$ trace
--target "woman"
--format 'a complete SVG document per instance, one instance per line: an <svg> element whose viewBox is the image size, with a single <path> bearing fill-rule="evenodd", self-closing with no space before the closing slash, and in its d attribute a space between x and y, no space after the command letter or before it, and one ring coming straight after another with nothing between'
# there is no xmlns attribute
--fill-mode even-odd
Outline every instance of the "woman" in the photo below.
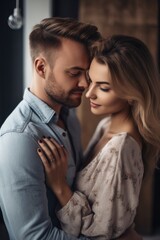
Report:
<svg viewBox="0 0 160 240"><path fill-rule="evenodd" d="M136 213L144 170L147 171L148 167L154 169L160 150L160 126L159 122L160 116L160 97L159 99L160 86L159 77L150 53L148 49L143 42L133 37L120 35L115 35L105 40L93 48L94 52L94 57L88 72L89 88L86 97L90 99L91 112L96 115L104 115L105 117L99 124L85 154L85 160L82 168L77 175L74 192L70 189L66 181L67 161L67 153L64 147L59 145L52 138L43 138L39 143L42 149L38 149L38 153L42 160L46 171L47 182L56 195L61 205L61 209L57 211L57 215L64 230L69 233L78 236L80 233L94 239L108 239L117 238L125 232L129 227L133 225Z"/></svg>

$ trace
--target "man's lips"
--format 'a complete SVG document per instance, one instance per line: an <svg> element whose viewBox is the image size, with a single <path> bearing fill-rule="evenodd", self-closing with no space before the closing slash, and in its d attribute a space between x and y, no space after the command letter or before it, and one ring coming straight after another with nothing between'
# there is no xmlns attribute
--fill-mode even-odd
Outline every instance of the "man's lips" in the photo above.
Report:
<svg viewBox="0 0 160 240"><path fill-rule="evenodd" d="M78 96L82 96L82 95L84 91L85 90L75 90L71 92L71 94L78 95Z"/></svg>

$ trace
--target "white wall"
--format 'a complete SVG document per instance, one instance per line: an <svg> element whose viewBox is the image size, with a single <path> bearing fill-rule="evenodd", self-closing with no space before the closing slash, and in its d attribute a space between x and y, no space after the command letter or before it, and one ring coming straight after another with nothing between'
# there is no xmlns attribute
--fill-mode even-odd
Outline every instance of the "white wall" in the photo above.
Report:
<svg viewBox="0 0 160 240"><path fill-rule="evenodd" d="M51 0L23 0L24 4L24 8L23 12L24 12L23 16L23 20L24 42L23 40L24 46L24 60L23 58L24 65L23 70L24 68L24 75L23 80L24 78L24 82L23 84L24 88L29 86L32 76L32 70L31 61L29 53L29 33L31 32L33 25L34 25L44 18L52 16L51 15Z"/></svg>

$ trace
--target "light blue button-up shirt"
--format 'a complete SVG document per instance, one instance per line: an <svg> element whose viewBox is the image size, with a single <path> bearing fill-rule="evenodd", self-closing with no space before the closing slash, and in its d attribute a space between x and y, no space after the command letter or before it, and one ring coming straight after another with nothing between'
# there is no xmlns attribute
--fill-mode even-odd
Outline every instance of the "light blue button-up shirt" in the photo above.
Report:
<svg viewBox="0 0 160 240"><path fill-rule="evenodd" d="M24 98L21 102L2 125L0 135L0 205L8 232L11 240L71 240L76 238L65 233L59 229L59 225L54 212L58 204L54 195L45 185L45 176L42 162L37 153L38 144L38 140L44 136L49 136L53 137L67 148L70 153L69 158L69 162L67 178L69 185L72 185L78 165L80 164L81 150L79 124L76 118L74 111L70 110L69 114L64 111L63 117L67 118L66 119L67 132L56 125L56 122L58 118L56 112L26 89L24 94ZM82 237L79 239L87 239Z"/></svg>

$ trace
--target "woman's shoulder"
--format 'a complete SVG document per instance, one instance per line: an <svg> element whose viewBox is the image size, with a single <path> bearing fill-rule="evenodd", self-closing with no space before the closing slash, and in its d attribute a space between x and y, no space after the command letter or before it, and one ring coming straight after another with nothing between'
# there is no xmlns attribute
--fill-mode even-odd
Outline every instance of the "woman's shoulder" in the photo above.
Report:
<svg viewBox="0 0 160 240"><path fill-rule="evenodd" d="M138 141L132 136L127 132L120 132L122 133L113 134L110 139L109 141L106 145L106 149L111 149L113 152L113 149L117 152L124 154L129 153L126 155L133 153L133 151L137 153L137 154L141 154L141 147ZM105 151L105 148L104 149Z"/></svg>
<svg viewBox="0 0 160 240"><path fill-rule="evenodd" d="M115 134L110 140L104 147L101 152L101 159L103 162L103 159L108 159L111 164L114 162L116 166L124 169L136 168L137 165L139 169L143 169L142 151L139 145L133 137L131 136L126 132L122 132L122 133Z"/></svg>

